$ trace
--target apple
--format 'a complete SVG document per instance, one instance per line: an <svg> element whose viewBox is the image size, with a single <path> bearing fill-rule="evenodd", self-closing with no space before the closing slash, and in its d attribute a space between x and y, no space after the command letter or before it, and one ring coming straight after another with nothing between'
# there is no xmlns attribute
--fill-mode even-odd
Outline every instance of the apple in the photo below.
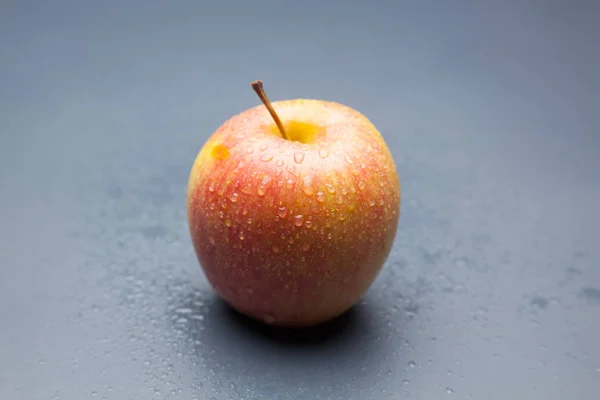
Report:
<svg viewBox="0 0 600 400"><path fill-rule="evenodd" d="M190 172L187 195L188 223L192 241L199 262L213 290L233 308L242 314L266 323L286 327L305 327L320 324L340 315L357 303L375 280L391 250L397 230L400 210L400 183L393 157L376 127L362 114L348 106L323 100L299 99L270 102L264 92L261 80L251 84L264 103L232 117L216 130L199 151Z"/></svg>

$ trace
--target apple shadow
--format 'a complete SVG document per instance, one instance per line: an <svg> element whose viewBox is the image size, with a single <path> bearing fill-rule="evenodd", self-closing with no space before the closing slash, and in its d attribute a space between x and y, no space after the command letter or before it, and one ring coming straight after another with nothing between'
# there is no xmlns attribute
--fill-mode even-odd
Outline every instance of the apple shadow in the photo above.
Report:
<svg viewBox="0 0 600 400"><path fill-rule="evenodd" d="M196 366L197 379L203 379L208 369L226 385L232 383L250 392L236 394L244 397L252 393L272 393L274 386L284 391L290 396L306 396L306 391L319 391L312 397L338 390L348 391L348 397L356 396L357 391L378 389L381 379L399 380L397 376L393 377L392 372L398 364L407 362L400 351L404 341L398 333L390 334L389 324L374 306L360 302L342 315L328 322L309 328L284 328L271 326L239 314L214 294L202 295L191 289L188 296L180 299L171 309L185 309L202 316L181 326L173 322L173 327L182 336L181 353L191 358L191 364ZM169 320L176 320L176 316L169 316Z"/></svg>
<svg viewBox="0 0 600 400"><path fill-rule="evenodd" d="M360 313L366 311L359 305L353 307L343 314L334 319L316 326L301 328L288 328L268 325L239 313L222 300L216 298L215 303L215 307L221 308L217 312L221 313L224 318L228 319L227 323L231 325L233 329L240 329L251 335L267 339L275 344L279 344L283 346L298 347L313 347L323 346L342 338L346 334L350 334L359 328L361 317Z"/></svg>

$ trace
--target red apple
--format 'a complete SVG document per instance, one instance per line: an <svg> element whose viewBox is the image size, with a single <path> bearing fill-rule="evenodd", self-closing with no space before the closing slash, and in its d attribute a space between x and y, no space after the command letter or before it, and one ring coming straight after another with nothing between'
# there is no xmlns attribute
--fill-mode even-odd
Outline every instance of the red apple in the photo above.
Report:
<svg viewBox="0 0 600 400"><path fill-rule="evenodd" d="M400 183L392 156L376 127L358 111L338 103L318 100L296 99L270 103L262 89L262 82L258 81L252 84L264 104L249 109L229 119L204 144L193 165L189 179L187 203L190 233L198 259L209 282L220 297L241 313L269 324L291 327L302 327L319 324L338 316L354 305L372 284L389 254L396 234L400 209Z"/></svg>

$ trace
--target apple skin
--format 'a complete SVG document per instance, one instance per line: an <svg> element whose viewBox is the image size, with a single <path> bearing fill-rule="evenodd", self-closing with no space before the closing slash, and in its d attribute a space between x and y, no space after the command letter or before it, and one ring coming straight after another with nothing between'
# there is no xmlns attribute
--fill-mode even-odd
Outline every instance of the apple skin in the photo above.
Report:
<svg viewBox="0 0 600 400"><path fill-rule="evenodd" d="M265 105L256 106L230 118L209 138L196 157L189 178L187 199L188 221L191 237L198 260L209 282L217 294L240 313L269 324L287 327L304 327L316 325L337 317L356 304L376 278L391 250L396 234L400 211L400 183L393 159L381 135L372 123L358 111L338 103L319 100L295 99L272 103L291 140L283 139Z"/></svg>

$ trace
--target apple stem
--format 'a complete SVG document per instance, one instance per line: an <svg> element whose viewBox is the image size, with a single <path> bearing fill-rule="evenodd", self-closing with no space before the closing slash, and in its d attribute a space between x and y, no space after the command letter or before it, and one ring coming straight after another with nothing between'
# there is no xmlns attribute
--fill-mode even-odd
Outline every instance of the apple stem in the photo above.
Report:
<svg viewBox="0 0 600 400"><path fill-rule="evenodd" d="M265 92L263 88L263 84L261 80L258 80L251 83L252 87L268 110L270 114L275 122L281 134L284 139L289 140L285 130L281 121L279 117L275 111Z"/></svg>

